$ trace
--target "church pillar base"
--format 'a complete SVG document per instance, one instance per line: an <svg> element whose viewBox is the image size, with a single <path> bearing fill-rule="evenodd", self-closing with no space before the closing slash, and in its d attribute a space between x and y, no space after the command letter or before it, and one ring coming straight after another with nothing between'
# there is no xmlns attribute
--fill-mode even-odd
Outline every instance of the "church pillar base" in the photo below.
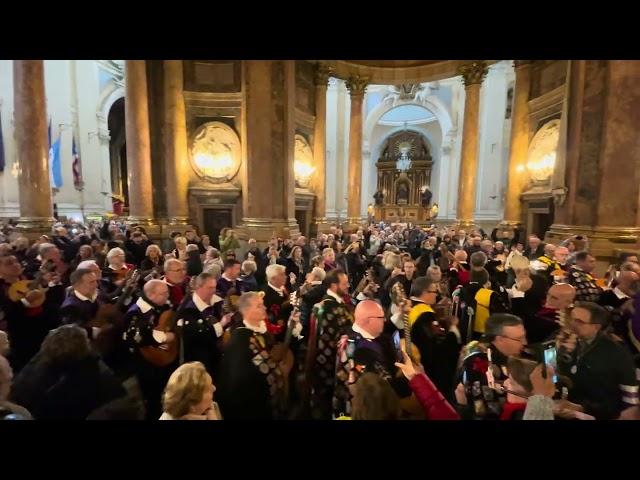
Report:
<svg viewBox="0 0 640 480"><path fill-rule="evenodd" d="M274 236L282 238L290 238L294 239L301 235L296 219L291 219L285 220L266 218L242 218L242 224L237 229L239 240L247 241L250 238L254 238L258 243L266 245L270 239Z"/></svg>
<svg viewBox="0 0 640 480"><path fill-rule="evenodd" d="M51 234L52 225L57 221L52 217L21 217L18 219L17 230L30 240L35 240L45 234Z"/></svg>

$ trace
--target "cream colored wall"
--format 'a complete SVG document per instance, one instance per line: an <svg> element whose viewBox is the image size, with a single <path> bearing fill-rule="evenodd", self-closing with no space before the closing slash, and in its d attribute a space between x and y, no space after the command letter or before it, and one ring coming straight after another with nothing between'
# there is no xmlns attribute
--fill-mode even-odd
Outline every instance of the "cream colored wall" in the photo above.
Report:
<svg viewBox="0 0 640 480"><path fill-rule="evenodd" d="M111 210L111 200L101 192L110 192L110 181L108 139L106 127L99 117L101 90L100 74L98 64L93 60L44 60L44 66L47 115L51 120L52 143L61 134L62 187L53 197L60 215L79 219L85 214L97 213L101 214ZM0 60L0 93L6 166L4 173L0 173L0 217L19 217L19 198L17 180L12 173L12 166L16 158L13 119L13 69L11 60ZM76 146L82 162L84 187L81 192L74 187L72 169L72 137L75 132Z"/></svg>

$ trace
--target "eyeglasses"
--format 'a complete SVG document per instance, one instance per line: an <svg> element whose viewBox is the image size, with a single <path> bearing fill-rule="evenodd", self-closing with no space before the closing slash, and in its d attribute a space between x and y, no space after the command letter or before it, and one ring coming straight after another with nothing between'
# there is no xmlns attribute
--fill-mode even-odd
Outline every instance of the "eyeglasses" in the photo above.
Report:
<svg viewBox="0 0 640 480"><path fill-rule="evenodd" d="M572 318L572 320L571 321L579 324L586 325L591 325L594 323L592 322L588 322L580 319Z"/></svg>
<svg viewBox="0 0 640 480"><path fill-rule="evenodd" d="M438 290L429 290L425 293L438 293Z"/></svg>
<svg viewBox="0 0 640 480"><path fill-rule="evenodd" d="M515 341L519 343L524 344L526 343L526 338L515 338L504 335L499 335L499 336Z"/></svg>
<svg viewBox="0 0 640 480"><path fill-rule="evenodd" d="M368 318L380 319L385 320L385 316L371 316L369 317Z"/></svg>

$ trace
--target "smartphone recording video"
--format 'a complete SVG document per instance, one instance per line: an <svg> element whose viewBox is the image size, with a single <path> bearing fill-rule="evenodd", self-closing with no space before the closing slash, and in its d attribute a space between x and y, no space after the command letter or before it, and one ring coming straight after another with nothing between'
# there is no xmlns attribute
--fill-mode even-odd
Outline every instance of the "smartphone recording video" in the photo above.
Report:
<svg viewBox="0 0 640 480"><path fill-rule="evenodd" d="M554 383L558 383L557 368L557 348L553 345L549 345L544 351L544 359L545 369L548 365L554 370L554 374L552 379Z"/></svg>

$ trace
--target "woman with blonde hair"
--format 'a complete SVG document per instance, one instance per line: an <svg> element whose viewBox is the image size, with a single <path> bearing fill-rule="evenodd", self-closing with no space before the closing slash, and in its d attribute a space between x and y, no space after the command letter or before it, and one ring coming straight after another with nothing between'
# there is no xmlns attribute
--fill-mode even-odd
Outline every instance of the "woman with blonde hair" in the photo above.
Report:
<svg viewBox="0 0 640 480"><path fill-rule="evenodd" d="M174 238L175 248L172 252L176 258L182 261L186 261L188 258L188 254L186 249L187 245L187 239L182 236L178 236Z"/></svg>
<svg viewBox="0 0 640 480"><path fill-rule="evenodd" d="M222 419L217 403L212 400L216 389L210 376L201 362L190 362L184 364L174 371L168 382L163 395L163 413L159 420L218 420Z"/></svg>

